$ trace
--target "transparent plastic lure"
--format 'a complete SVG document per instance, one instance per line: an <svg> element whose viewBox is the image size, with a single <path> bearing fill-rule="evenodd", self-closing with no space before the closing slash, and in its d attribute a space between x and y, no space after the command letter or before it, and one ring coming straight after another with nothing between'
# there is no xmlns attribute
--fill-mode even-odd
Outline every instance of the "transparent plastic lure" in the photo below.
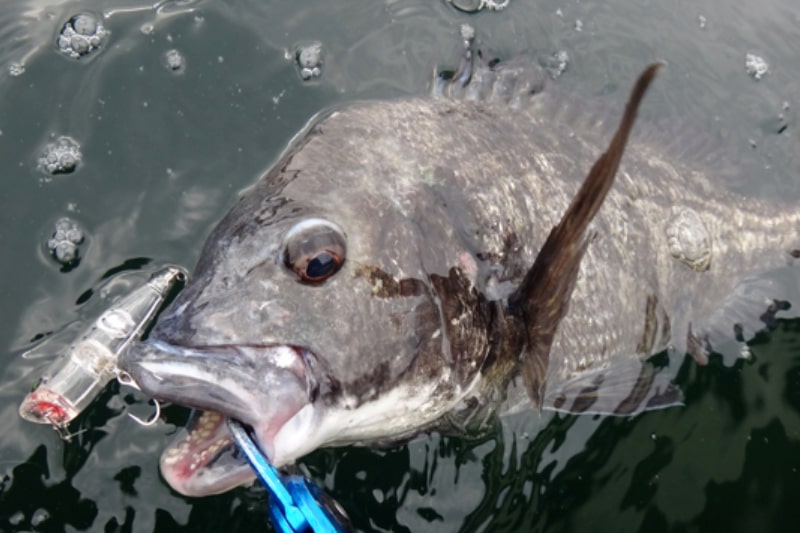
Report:
<svg viewBox="0 0 800 533"><path fill-rule="evenodd" d="M111 380L118 377L117 362L119 355L132 343L139 339L174 286L186 278L186 271L179 267L169 266L154 273L147 282L121 299L103 313L77 337L75 341L48 367L22 402L19 412L23 418L32 422L52 425L56 430L62 430L83 411Z"/></svg>

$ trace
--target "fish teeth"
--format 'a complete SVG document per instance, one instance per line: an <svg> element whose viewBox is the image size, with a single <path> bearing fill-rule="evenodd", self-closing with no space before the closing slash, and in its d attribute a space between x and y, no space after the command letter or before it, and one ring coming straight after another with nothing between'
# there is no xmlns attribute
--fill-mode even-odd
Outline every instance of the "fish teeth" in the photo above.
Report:
<svg viewBox="0 0 800 533"><path fill-rule="evenodd" d="M200 417L199 421L201 425L208 425L206 424L214 425L220 421L221 417L218 413L211 411L205 411Z"/></svg>
<svg viewBox="0 0 800 533"><path fill-rule="evenodd" d="M171 465L176 463L185 457L187 450L171 447L166 450L163 458L163 462L168 465Z"/></svg>

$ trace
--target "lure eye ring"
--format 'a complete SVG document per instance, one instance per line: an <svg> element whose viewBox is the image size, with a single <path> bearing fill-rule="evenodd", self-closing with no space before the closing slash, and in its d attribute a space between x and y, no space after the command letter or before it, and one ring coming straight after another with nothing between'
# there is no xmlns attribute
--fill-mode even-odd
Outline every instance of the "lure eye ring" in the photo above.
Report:
<svg viewBox="0 0 800 533"><path fill-rule="evenodd" d="M284 237L284 248L283 257L285 266L297 276L298 281L312 285L319 285L336 274L345 262L346 254L346 239L343 231L336 225L324 219L312 218L300 222L291 228Z"/></svg>

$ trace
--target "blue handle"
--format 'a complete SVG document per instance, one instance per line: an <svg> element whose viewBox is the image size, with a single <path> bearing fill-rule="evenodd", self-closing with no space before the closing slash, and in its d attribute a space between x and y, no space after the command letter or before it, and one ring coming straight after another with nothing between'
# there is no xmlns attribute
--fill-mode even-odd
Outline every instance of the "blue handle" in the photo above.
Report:
<svg viewBox="0 0 800 533"><path fill-rule="evenodd" d="M282 533L298 533L310 531L317 533L343 533L347 531L343 522L346 518L340 508L317 487L301 476L281 476L269 462L242 424L232 419L227 419L228 428L235 442L242 451L259 479L270 494L270 512L275 528ZM342 521L338 520L334 513L342 515Z"/></svg>

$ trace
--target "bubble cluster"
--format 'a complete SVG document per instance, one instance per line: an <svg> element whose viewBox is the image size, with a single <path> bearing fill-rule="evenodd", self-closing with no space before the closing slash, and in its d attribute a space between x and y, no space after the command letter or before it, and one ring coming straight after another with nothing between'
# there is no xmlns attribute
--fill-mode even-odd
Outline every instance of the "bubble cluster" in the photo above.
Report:
<svg viewBox="0 0 800 533"><path fill-rule="evenodd" d="M554 53L547 57L540 59L540 64L552 79L557 79L567 70L570 60L568 52L562 50Z"/></svg>
<svg viewBox="0 0 800 533"><path fill-rule="evenodd" d="M9 66L8 71L11 76L16 77L20 76L24 73L26 68L24 63L12 62Z"/></svg>
<svg viewBox="0 0 800 533"><path fill-rule="evenodd" d="M84 232L78 223L67 217L63 217L56 222L54 231L51 238L47 242L48 249L54 258L60 263L65 266L73 265L77 263L79 255L79 246L84 240Z"/></svg>
<svg viewBox="0 0 800 533"><path fill-rule="evenodd" d="M768 72L769 67L766 61L761 57L752 53L747 53L745 60L745 68L747 73L756 80L761 80Z"/></svg>
<svg viewBox="0 0 800 533"><path fill-rule="evenodd" d="M294 55L296 62L300 69L300 74L303 80L308 80L312 78L318 78L321 74L321 67L323 62L322 45L320 42L314 42L303 45L297 47Z"/></svg>
<svg viewBox="0 0 800 533"><path fill-rule="evenodd" d="M468 13L473 13L478 12L484 9L488 9L494 11L499 11L509 6L510 0L448 0L456 9Z"/></svg>
<svg viewBox="0 0 800 533"><path fill-rule="evenodd" d="M464 47L469 47L474 39L475 37L475 28L468 24L462 24L460 28L460 35L464 42Z"/></svg>
<svg viewBox="0 0 800 533"><path fill-rule="evenodd" d="M74 59L79 59L99 49L110 33L110 32L103 27L95 16L89 13L81 13L74 16L64 24L57 40L57 45L60 51L66 55Z"/></svg>
<svg viewBox="0 0 800 533"><path fill-rule="evenodd" d="M38 167L42 170L52 175L69 173L73 172L79 163L82 157L80 150L80 145L73 139L67 136L60 136L53 142L48 144L44 150L38 161Z"/></svg>
<svg viewBox="0 0 800 533"><path fill-rule="evenodd" d="M175 71L182 71L185 67L185 59L179 51L175 49L172 49L167 51L164 55L164 63L170 70Z"/></svg>

